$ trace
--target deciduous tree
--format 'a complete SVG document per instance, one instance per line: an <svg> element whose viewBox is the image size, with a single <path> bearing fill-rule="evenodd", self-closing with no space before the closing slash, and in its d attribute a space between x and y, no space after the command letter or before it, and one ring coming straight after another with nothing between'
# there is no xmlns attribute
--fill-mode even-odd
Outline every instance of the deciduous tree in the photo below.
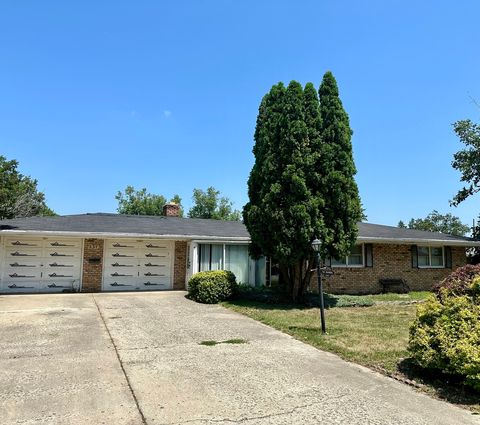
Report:
<svg viewBox="0 0 480 425"><path fill-rule="evenodd" d="M196 188L194 189L192 198L194 202L194 204L188 213L188 217L193 218L198 218L239 221L241 217L240 211L233 209L233 203L228 199L230 198L220 196L220 192L213 187L209 187L206 191Z"/></svg>
<svg viewBox="0 0 480 425"><path fill-rule="evenodd" d="M460 218L448 213L443 215L434 209L426 218L411 219L408 224L408 228L412 229L444 233L459 236L464 236L471 230L469 226L461 222ZM402 227L407 228L403 221L399 221L398 227Z"/></svg>
<svg viewBox="0 0 480 425"><path fill-rule="evenodd" d="M46 204L44 193L37 190L37 180L33 179L18 172L18 162L15 160L7 160L5 156L0 156L0 218L4 219L22 217L27 217L41 215L46 216L57 215Z"/></svg>
<svg viewBox="0 0 480 425"><path fill-rule="evenodd" d="M480 125L472 122L471 120L460 120L453 124L454 130L461 142L465 144L466 148L461 150L454 154L454 159L452 163L453 168L461 172L461 181L467 183L454 197L451 202L452 206L457 206L470 196L480 191Z"/></svg>
<svg viewBox="0 0 480 425"><path fill-rule="evenodd" d="M133 186L128 185L123 192L119 191L115 197L118 202L118 206L117 210L119 214L146 215L159 216L163 215L163 208L167 201L167 199L162 195L148 193L146 187L136 191ZM181 198L177 194L170 201L181 205ZM180 216L184 216L182 210L180 210Z"/></svg>

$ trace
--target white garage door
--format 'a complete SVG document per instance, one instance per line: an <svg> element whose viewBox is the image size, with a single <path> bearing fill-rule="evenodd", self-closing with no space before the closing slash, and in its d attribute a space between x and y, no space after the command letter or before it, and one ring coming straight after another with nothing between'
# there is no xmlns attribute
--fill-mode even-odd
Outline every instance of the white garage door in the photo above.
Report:
<svg viewBox="0 0 480 425"><path fill-rule="evenodd" d="M31 292L64 292L79 288L81 272L82 244L82 239L6 237L3 242L1 264L1 275L0 290L4 293Z"/></svg>
<svg viewBox="0 0 480 425"><path fill-rule="evenodd" d="M112 239L105 242L103 289L104 291L127 290L159 290L170 289L172 286L172 275L171 275L173 255L173 243L169 241L147 240L132 240Z"/></svg>

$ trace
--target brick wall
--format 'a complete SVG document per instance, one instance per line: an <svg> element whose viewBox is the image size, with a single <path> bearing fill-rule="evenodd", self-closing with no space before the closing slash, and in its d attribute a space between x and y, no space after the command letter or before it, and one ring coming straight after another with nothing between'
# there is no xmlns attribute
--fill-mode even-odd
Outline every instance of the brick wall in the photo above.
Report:
<svg viewBox="0 0 480 425"><path fill-rule="evenodd" d="M334 268L334 275L324 280L325 291L339 294L343 293L352 294L373 293L382 291L378 279L387 278L403 278L412 290L429 290L433 284L447 276L453 269L466 264L466 258L465 247L452 247L452 269L446 268L439 269L431 268L412 268L411 261L411 245L373 244L373 267L349 268ZM311 288L317 288L315 283Z"/></svg>
<svg viewBox="0 0 480 425"><path fill-rule="evenodd" d="M103 258L104 240L100 239L85 239L84 242L83 268L82 285L82 292L97 292L101 291L103 263ZM100 259L100 261L95 261L95 259Z"/></svg>
<svg viewBox="0 0 480 425"><path fill-rule="evenodd" d="M187 241L175 241L174 262L174 274L173 289L181 290L185 289L186 285L185 283L186 279L187 255Z"/></svg>

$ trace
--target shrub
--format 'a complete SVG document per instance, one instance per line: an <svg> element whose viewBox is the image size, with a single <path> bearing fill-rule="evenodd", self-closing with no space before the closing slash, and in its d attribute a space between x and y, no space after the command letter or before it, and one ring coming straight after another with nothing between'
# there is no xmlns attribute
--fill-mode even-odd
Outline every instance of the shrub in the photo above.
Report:
<svg viewBox="0 0 480 425"><path fill-rule="evenodd" d="M197 273L191 277L188 283L188 296L195 301L208 304L214 304L227 299L233 296L236 290L237 285L235 276L232 272L223 270L219 270L215 271L206 271Z"/></svg>
<svg viewBox="0 0 480 425"><path fill-rule="evenodd" d="M472 282L475 277L480 276L480 264L478 265L468 265L458 268L443 280L433 287L434 292L438 294L444 293L456 296L462 296L470 293L470 289Z"/></svg>
<svg viewBox="0 0 480 425"><path fill-rule="evenodd" d="M478 266L466 266L454 272L436 287L436 294L431 296L427 302L417 308L416 318L410 329L409 350L414 360L422 367L460 376L464 378L466 384L480 391L480 276Z"/></svg>
<svg viewBox="0 0 480 425"><path fill-rule="evenodd" d="M470 286L469 290L472 296L476 298L480 296L480 276L478 276L474 278L471 285Z"/></svg>
<svg viewBox="0 0 480 425"><path fill-rule="evenodd" d="M256 287L246 284L239 284L237 287L236 298L243 300L255 301L270 304L287 304L291 302L291 298L277 287L270 287L262 286Z"/></svg>

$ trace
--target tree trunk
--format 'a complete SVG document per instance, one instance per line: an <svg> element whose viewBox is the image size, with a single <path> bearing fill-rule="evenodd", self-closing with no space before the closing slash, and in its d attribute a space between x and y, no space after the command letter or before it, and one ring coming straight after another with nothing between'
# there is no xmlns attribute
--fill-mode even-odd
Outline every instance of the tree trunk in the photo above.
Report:
<svg viewBox="0 0 480 425"><path fill-rule="evenodd" d="M295 304L299 299L301 295L302 273L303 261L301 260L295 264L291 267L292 271L291 277L292 281L292 300Z"/></svg>
<svg viewBox="0 0 480 425"><path fill-rule="evenodd" d="M301 285L301 289L300 293L302 297L305 294L306 290L309 286L314 272L315 270L315 261L314 257L311 257L306 260L305 261L304 272Z"/></svg>
<svg viewBox="0 0 480 425"><path fill-rule="evenodd" d="M286 295L295 303L299 302L303 297L309 285L314 272L315 261L313 257L306 259L302 259L292 265L279 265L280 275L280 284L284 289Z"/></svg>

